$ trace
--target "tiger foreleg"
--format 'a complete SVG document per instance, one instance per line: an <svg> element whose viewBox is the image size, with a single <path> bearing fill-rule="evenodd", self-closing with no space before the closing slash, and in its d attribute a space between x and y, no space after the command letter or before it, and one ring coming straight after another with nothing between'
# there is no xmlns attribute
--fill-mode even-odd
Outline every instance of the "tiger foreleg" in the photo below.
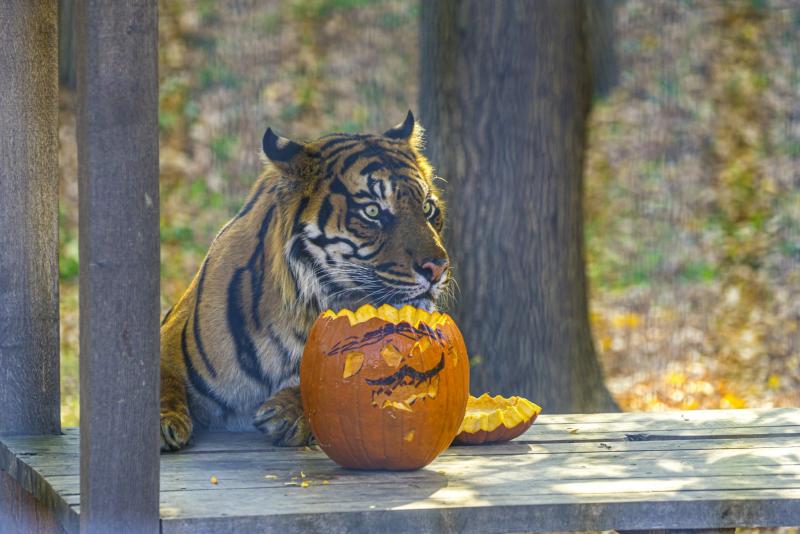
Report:
<svg viewBox="0 0 800 534"><path fill-rule="evenodd" d="M284 388L262 404L257 411L254 417L254 425L268 436L274 445L281 446L300 446L313 443L313 437L310 426L303 412L299 386Z"/></svg>
<svg viewBox="0 0 800 534"><path fill-rule="evenodd" d="M189 443L192 433L193 426L188 406L186 384L179 371L162 362L161 369L160 418L161 451L174 451L182 448Z"/></svg>

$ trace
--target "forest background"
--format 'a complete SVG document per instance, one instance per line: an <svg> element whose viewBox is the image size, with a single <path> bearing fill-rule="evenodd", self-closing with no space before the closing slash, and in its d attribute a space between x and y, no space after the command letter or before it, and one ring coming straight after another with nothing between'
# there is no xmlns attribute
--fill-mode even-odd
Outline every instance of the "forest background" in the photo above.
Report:
<svg viewBox="0 0 800 534"><path fill-rule="evenodd" d="M604 0L614 17L601 41L613 51L603 87L596 86L589 117L584 176L584 226L591 327L609 391L623 410L645 410L800 406L800 125L800 1L683 1ZM260 170L259 140L266 126L301 140L336 131L382 131L402 119L409 108L418 110L420 3L414 0L170 0L159 3L162 311L175 302L191 280L217 230L235 213ZM60 248L62 425L78 424L78 313L77 172L73 82L66 58L62 63L60 126ZM62 38L61 56L69 52Z"/></svg>

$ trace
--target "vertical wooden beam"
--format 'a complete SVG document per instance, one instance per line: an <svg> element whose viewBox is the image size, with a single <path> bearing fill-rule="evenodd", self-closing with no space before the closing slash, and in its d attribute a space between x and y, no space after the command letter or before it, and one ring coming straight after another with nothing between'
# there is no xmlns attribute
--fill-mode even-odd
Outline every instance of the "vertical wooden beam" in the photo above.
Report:
<svg viewBox="0 0 800 534"><path fill-rule="evenodd" d="M59 396L58 267L58 109L56 0L9 0L0 9L0 123L2 130L0 137L0 433L56 433L60 431Z"/></svg>
<svg viewBox="0 0 800 534"><path fill-rule="evenodd" d="M159 418L158 387L159 365L159 290L157 0L127 0L123 2L87 0L77 3L76 21L80 238L80 298L81 532L127 533L158 532L159 491Z"/></svg>
<svg viewBox="0 0 800 534"><path fill-rule="evenodd" d="M60 431L58 296L58 111L57 0L9 0L0 9L0 100L0 123L4 132L0 137L0 408L0 434L27 433L56 433ZM57 522L32 496L4 472L0 470L0 532L62 532Z"/></svg>

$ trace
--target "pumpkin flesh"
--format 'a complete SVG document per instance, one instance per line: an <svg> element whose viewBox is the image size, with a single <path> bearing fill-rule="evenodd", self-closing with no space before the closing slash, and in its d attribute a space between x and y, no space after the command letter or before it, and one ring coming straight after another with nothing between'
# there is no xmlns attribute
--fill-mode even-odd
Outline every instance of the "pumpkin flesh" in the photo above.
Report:
<svg viewBox="0 0 800 534"><path fill-rule="evenodd" d="M492 397L485 393L479 397L470 396L467 405L465 416L453 444L460 445L474 445L511 440L525 432L532 424L541 411L539 406L524 398L515 396L507 399L499 395Z"/></svg>
<svg viewBox="0 0 800 534"><path fill-rule="evenodd" d="M405 470L421 468L429 463L452 442L462 421L468 398L469 364L465 346L457 326L447 314L431 313L408 306L399 309L386 305L376 308L366 305L356 310L328 311L322 314L311 329L301 363L301 392L304 410L316 438L323 451L336 462L347 468Z"/></svg>

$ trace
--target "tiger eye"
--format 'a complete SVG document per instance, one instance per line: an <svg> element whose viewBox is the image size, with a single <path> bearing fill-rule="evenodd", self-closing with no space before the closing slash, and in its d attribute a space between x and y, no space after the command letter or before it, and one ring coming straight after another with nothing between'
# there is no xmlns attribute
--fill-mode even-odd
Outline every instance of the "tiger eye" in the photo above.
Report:
<svg viewBox="0 0 800 534"><path fill-rule="evenodd" d="M372 218L376 218L379 216L380 212L380 208L375 204L368 204L364 209L365 214L369 217Z"/></svg>
<svg viewBox="0 0 800 534"><path fill-rule="evenodd" d="M429 200L427 200L423 205L423 211L426 216L430 216L433 212L434 210L434 206L433 201Z"/></svg>

